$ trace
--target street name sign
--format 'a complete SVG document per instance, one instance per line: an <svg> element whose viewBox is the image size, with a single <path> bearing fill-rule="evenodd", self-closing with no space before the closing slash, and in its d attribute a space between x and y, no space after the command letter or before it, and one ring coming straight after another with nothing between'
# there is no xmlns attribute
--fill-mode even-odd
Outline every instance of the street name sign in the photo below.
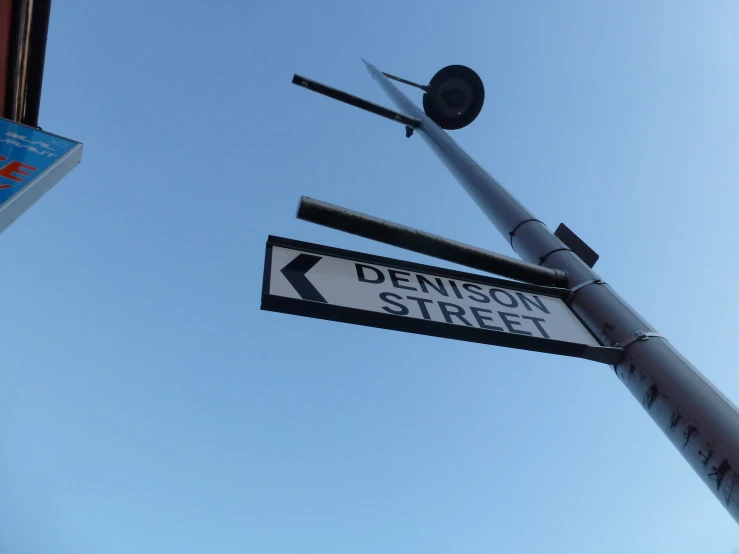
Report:
<svg viewBox="0 0 739 554"><path fill-rule="evenodd" d="M568 290L532 285L376 256L278 237L270 236L267 242L261 308L265 310L427 335L583 358L613 364L624 354L621 349L601 346L565 303Z"/></svg>
<svg viewBox="0 0 739 554"><path fill-rule="evenodd" d="M76 166L80 163L83 144L34 128L19 124L9 120L0 118L0 233L4 230Z"/></svg>

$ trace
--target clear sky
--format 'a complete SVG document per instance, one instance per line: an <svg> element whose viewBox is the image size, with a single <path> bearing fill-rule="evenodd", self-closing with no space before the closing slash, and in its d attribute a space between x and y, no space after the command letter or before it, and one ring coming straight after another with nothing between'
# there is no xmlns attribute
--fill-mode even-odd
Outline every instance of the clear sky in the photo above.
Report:
<svg viewBox="0 0 739 554"><path fill-rule="evenodd" d="M0 237L6 291L0 320L3 360L0 376L0 551L15 554L344 554L615 553L732 554L739 546L737 526L608 367L591 362L259 311L265 240L271 234L449 267L446 263L295 220L296 203L303 194L508 254L508 246L417 135L407 141L400 126L290 85L294 71L383 104L391 105L367 74L360 56L391 73L424 82L445 64L473 66L486 85L486 105L476 123L452 136L552 229L564 221L601 254L597 271L735 402L739 401L736 355L737 185L739 178L739 4L730 1L494 2L165 1L87 2L68 0L53 5L40 122L45 129L86 143L82 164Z"/></svg>

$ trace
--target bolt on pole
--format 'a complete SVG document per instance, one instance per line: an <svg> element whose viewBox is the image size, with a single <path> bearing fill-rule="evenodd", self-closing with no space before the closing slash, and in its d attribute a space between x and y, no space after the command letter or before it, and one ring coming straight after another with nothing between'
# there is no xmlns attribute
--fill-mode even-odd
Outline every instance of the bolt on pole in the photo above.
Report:
<svg viewBox="0 0 739 554"><path fill-rule="evenodd" d="M607 284L466 153L456 142L411 101L377 68L363 60L369 72L401 112L422 122L417 131L500 232L524 261L567 272L573 296L571 307L589 329L605 346L619 346L627 351L621 364L613 367L615 373L735 520L739 523L739 411L706 378Z"/></svg>

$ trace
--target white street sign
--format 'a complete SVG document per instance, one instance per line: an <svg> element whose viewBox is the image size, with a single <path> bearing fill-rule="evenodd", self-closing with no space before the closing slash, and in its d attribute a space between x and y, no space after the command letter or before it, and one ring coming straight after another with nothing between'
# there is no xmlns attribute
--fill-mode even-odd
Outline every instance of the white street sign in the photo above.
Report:
<svg viewBox="0 0 739 554"><path fill-rule="evenodd" d="M564 291L416 264L274 237L270 237L267 247L262 309L469 341L582 357L613 364L621 353L620 349L602 347L571 311L563 299Z"/></svg>

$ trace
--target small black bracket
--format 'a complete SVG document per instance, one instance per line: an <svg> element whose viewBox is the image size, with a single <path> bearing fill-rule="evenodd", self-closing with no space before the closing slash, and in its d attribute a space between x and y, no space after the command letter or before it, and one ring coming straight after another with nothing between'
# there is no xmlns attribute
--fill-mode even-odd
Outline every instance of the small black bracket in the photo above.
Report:
<svg viewBox="0 0 739 554"><path fill-rule="evenodd" d="M558 238L582 260L587 265L592 268L599 259L599 255L562 222L555 231L554 235Z"/></svg>
<svg viewBox="0 0 739 554"><path fill-rule="evenodd" d="M408 126L405 127L406 134L406 138L410 138L413 134L414 133L414 129L412 127Z"/></svg>

